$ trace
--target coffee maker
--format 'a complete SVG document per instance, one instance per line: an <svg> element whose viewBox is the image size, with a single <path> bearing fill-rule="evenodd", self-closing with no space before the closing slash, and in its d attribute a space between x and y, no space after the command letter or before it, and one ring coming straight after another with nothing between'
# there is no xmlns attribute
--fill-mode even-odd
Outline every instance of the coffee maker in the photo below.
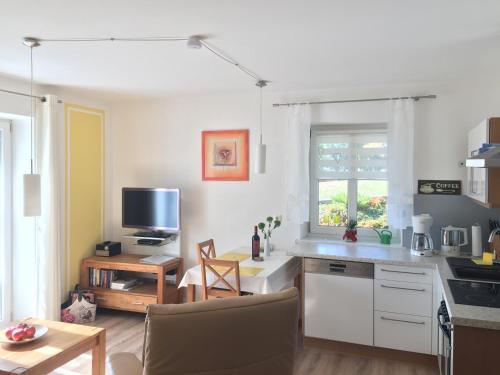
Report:
<svg viewBox="0 0 500 375"><path fill-rule="evenodd" d="M430 233L430 229L433 222L433 218L428 214L423 214L419 215L412 215L412 221L413 231L411 245L411 254L417 256L432 256L434 252L433 251L433 242Z"/></svg>

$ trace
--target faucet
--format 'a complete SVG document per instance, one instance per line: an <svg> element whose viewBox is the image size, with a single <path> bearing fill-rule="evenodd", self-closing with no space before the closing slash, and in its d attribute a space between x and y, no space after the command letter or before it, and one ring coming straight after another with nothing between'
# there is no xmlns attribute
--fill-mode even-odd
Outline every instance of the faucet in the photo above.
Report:
<svg viewBox="0 0 500 375"><path fill-rule="evenodd" d="M490 234L489 236L488 243L491 244L492 244L496 234L499 232L500 232L500 227L496 227L498 228L493 229Z"/></svg>
<svg viewBox="0 0 500 375"><path fill-rule="evenodd" d="M495 248L491 246L494 240L496 234L500 232L500 227L497 227L492 230L489 236L488 243L490 244L490 248L492 248L493 256L494 260L496 257L496 252Z"/></svg>

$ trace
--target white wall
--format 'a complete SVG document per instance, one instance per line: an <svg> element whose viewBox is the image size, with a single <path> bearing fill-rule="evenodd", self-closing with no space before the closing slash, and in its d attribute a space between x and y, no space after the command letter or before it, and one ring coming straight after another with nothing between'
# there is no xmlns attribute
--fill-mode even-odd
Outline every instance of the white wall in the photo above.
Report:
<svg viewBox="0 0 500 375"><path fill-rule="evenodd" d="M178 187L183 191L182 216L183 236L182 253L190 265L195 261L194 243L214 237L218 249L225 250L241 245L249 245L253 225L267 215L285 213L285 200L282 193L284 185L284 165L283 145L286 128L286 108L272 108L271 104L278 101L357 98L437 93L438 100L423 100L417 103L416 166L416 179L465 179L465 169L459 167L459 161L465 158L466 131L487 115L500 114L500 106L495 105L500 97L500 86L489 79L474 85L465 82L452 85L423 85L284 93L265 93L264 116L264 142L268 144L268 169L265 175L250 174L250 182L201 182L201 130L249 128L251 143L251 172L253 167L253 149L258 137L258 116L257 95L223 95L184 97L115 103L113 107L112 132L112 187L113 211L111 216L114 240L121 240L121 235L130 231L121 229L121 188L127 186L153 187L157 186ZM313 111L313 123L337 123L381 122L387 120L386 103L366 103L314 106ZM279 247L289 247L299 235L298 229L285 222L272 239Z"/></svg>
<svg viewBox="0 0 500 375"><path fill-rule="evenodd" d="M268 145L268 159L267 172L264 176L251 174L249 182L201 182L201 130L249 128L251 146L257 141L257 96L215 96L186 98L167 101L159 100L150 102L128 103L113 106L112 137L113 159L113 196L115 209L112 216L115 240L121 240L121 235L132 231L121 228L121 188L128 186L159 187L180 187L182 197L182 254L190 262L194 261L194 244L209 238L215 238L218 251L249 244L254 225L269 215L284 214L285 204L283 194L283 156L281 147L283 115L279 110L266 113L265 141ZM296 237L296 229L286 225L275 233L273 240L282 246L290 246ZM253 170L253 159L249 169Z"/></svg>

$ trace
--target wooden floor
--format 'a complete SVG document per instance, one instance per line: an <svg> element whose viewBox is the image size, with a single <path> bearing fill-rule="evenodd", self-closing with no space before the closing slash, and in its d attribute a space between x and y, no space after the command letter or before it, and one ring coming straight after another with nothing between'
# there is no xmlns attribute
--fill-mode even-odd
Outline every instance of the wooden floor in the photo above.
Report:
<svg viewBox="0 0 500 375"><path fill-rule="evenodd" d="M437 369L409 363L376 358L363 357L306 347L298 355L295 374L306 375L349 375L353 374L360 375L438 375ZM107 332L107 354L118 352L132 352L140 358L141 354L144 326L144 315L110 310L98 311L98 317L94 325L105 328ZM91 353L86 353L52 373L59 375L91 374Z"/></svg>

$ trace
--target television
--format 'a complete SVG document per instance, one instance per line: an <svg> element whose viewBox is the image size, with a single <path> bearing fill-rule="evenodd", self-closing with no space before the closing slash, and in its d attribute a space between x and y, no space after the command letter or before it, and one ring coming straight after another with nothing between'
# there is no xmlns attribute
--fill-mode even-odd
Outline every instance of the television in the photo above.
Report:
<svg viewBox="0 0 500 375"><path fill-rule="evenodd" d="M176 232L180 230L180 189L155 188L122 188L122 226L128 228L146 229L156 231Z"/></svg>

